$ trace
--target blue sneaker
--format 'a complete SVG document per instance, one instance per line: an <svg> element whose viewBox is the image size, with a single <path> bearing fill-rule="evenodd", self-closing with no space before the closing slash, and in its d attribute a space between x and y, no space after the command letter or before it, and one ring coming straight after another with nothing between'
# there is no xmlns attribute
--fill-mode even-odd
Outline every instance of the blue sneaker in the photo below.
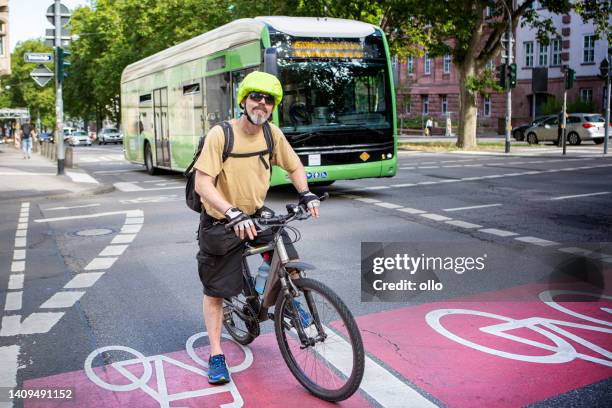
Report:
<svg viewBox="0 0 612 408"><path fill-rule="evenodd" d="M313 322L312 315L311 317L310 313L305 310L304 309L301 304L298 300L294 299L293 302L298 312L303 328L306 328L312 324ZM285 309L285 311L284 315L289 318L291 318L292 312L292 311Z"/></svg>
<svg viewBox="0 0 612 408"><path fill-rule="evenodd" d="M225 358L223 354L219 354L211 357L210 356L208 364L209 366L208 374L209 380L207 381L211 384L223 384L227 383L231 381L230 375L228 369L226 365Z"/></svg>

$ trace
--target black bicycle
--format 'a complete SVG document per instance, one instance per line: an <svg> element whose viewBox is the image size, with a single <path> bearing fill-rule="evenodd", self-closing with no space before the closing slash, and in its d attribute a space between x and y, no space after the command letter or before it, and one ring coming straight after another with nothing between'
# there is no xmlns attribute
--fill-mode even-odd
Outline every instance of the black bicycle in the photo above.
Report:
<svg viewBox="0 0 612 408"><path fill-rule="evenodd" d="M224 300L224 327L237 342L243 345L251 343L260 333L260 323L271 318L274 322L276 337L282 355L291 372L306 389L316 396L327 401L339 401L347 399L359 388L364 372L364 350L361 336L353 316L342 300L327 285L306 277L305 271L315 269L312 265L302 262L290 262L281 234L286 229L292 230L299 238L299 231L286 225L290 222L310 218L310 213L300 205L288 204L286 215L263 214L254 221L260 229L271 228L275 237L269 244L258 247L247 246L243 254L243 290L240 295ZM247 257L273 251L269 273L263 295L257 292L247 262ZM274 305L274 313L269 313L268 309ZM327 198L326 193L320 201Z"/></svg>

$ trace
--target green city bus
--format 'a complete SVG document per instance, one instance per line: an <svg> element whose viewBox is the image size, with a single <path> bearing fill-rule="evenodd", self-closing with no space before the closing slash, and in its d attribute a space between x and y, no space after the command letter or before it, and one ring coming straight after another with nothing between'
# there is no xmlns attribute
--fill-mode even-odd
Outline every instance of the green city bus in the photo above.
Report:
<svg viewBox="0 0 612 408"><path fill-rule="evenodd" d="M397 135L394 86L389 52L385 36L380 28L362 22L328 18L280 17L276 16L237 20L129 65L121 75L121 110L125 157L130 162L143 164L151 175L158 169L182 171L190 164L200 139L215 123L240 116L240 108L236 96L239 83L250 71L259 70L275 74L283 85L284 99L271 119L283 132L305 166L309 183L330 184L336 180L395 176L397 164ZM290 183L287 173L274 166L271 185Z"/></svg>

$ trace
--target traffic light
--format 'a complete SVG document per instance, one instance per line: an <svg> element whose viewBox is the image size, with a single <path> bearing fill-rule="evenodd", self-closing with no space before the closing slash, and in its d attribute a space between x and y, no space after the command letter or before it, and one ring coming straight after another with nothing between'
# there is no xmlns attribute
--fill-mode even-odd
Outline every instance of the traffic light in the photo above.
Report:
<svg viewBox="0 0 612 408"><path fill-rule="evenodd" d="M66 70L71 64L67 59L71 54L69 51L65 50L61 47L56 47L56 55L57 73L59 81L61 81L68 76Z"/></svg>
<svg viewBox="0 0 612 408"><path fill-rule="evenodd" d="M498 85L503 88L506 88L507 78L507 64L502 64L497 67L497 75Z"/></svg>
<svg viewBox="0 0 612 408"><path fill-rule="evenodd" d="M571 89L573 86L574 82L576 78L576 73L574 69L568 68L565 72L565 89Z"/></svg>
<svg viewBox="0 0 612 408"><path fill-rule="evenodd" d="M512 88L516 88L517 82L517 63L513 63L509 65L508 70L508 77L509 87Z"/></svg>

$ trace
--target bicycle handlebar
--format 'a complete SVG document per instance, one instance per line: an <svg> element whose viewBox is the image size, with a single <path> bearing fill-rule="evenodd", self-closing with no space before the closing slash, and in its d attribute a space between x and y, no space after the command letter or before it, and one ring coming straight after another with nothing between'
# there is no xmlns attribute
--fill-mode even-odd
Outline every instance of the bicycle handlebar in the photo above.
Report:
<svg viewBox="0 0 612 408"><path fill-rule="evenodd" d="M295 204L286 204L287 214L283 215L268 217L258 217L253 219L259 226L278 226L286 224L291 221L296 219L301 220L305 220L311 216L310 212L303 205ZM318 198L320 201L324 201L329 198L329 194L327 192ZM227 223L224 228L228 230L232 228Z"/></svg>

